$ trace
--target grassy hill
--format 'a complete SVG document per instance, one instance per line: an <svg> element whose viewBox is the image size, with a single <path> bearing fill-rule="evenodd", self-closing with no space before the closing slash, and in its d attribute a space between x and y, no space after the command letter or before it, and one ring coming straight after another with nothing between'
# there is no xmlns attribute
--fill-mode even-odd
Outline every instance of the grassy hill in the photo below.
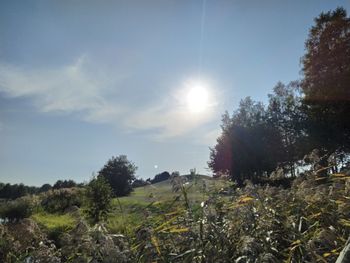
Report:
<svg viewBox="0 0 350 263"><path fill-rule="evenodd" d="M194 178L192 180L189 175L181 176L183 188L176 192L173 191L173 184L170 179L157 183L136 188L129 196L113 199L113 210L110 214L108 220L108 226L111 231L115 233L131 233L145 223L145 216L150 224L163 220L162 214L178 209L185 208L186 201L188 201L194 209L200 206L200 203L207 200L209 193L217 192L225 187L229 186L227 181L222 180L203 175L198 175ZM187 200L185 200L184 193L185 192Z"/></svg>

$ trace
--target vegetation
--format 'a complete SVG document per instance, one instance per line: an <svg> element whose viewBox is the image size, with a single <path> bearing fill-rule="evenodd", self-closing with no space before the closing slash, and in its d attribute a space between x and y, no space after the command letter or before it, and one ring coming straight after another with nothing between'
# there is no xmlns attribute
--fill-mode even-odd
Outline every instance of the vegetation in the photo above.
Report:
<svg viewBox="0 0 350 263"><path fill-rule="evenodd" d="M32 213L35 205L32 199L26 197L22 197L15 200L7 201L0 203L0 218L4 219L5 221L14 222L19 220L25 218L29 217Z"/></svg>
<svg viewBox="0 0 350 263"><path fill-rule="evenodd" d="M78 186L75 181L71 180L59 180L51 187L54 189L69 188L76 187Z"/></svg>
<svg viewBox="0 0 350 263"><path fill-rule="evenodd" d="M95 223L99 222L101 219L105 219L110 208L112 196L112 189L104 178L100 176L91 180L87 187L86 192L86 196L88 203L88 213L89 215Z"/></svg>
<svg viewBox="0 0 350 263"><path fill-rule="evenodd" d="M72 180L59 180L52 186L46 183L41 186L42 187L29 186L22 184L8 184L10 183L5 184L0 182L0 199L14 199L27 195L33 194L37 194L49 191L49 190L54 189L69 188L82 186L82 184L78 184L76 183Z"/></svg>
<svg viewBox="0 0 350 263"><path fill-rule="evenodd" d="M154 180L153 178L150 182L153 184L163 181L164 181L170 178L170 173L166 171L165 171L161 173L160 173L156 175L155 174Z"/></svg>
<svg viewBox="0 0 350 263"><path fill-rule="evenodd" d="M302 59L304 78L299 82L293 82L288 85L278 83L274 89L274 93L269 96L269 103L266 107L260 102L254 102L249 97L241 101L239 108L230 116L227 112L222 117L222 134L217 140L216 146L211 149L209 166L217 175L228 174L241 186L245 179L256 181L269 175L279 165L290 176L295 177L295 168L303 157L313 149L319 149L323 162L323 166L331 168L335 173L338 169L339 162L347 158L350 152L349 145L350 137L348 116L350 111L349 89L350 81L350 32L350 21L344 9L339 8L334 11L321 14L315 21L316 25L311 28L306 44L306 53ZM340 158L329 163L329 158L335 153L341 153ZM322 173L327 173L326 168Z"/></svg>
<svg viewBox="0 0 350 263"><path fill-rule="evenodd" d="M340 8L317 16L306 43L306 55L302 58L304 79L288 84L278 83L269 95L267 106L246 97L231 115L226 112L222 119L222 132L210 154L209 166L215 174L214 178L197 174L196 169L191 169L188 175L164 172L147 181L135 179L136 166L123 155L112 157L93 179L81 189L73 180L57 181L53 186L46 184L39 188L30 188L23 185L0 184L0 194L3 199L0 204L0 262L99 262L108 263L131 262L234 262L238 263L277 262L297 263L306 262L335 262L344 246L350 242L350 130L348 120L350 109L350 21L344 9Z"/></svg>
<svg viewBox="0 0 350 263"><path fill-rule="evenodd" d="M112 189L115 196L123 196L128 195L132 190L132 186L131 188L132 183L135 179L135 174L137 167L133 163L129 161L125 155L121 155L116 157L112 157L98 173L98 177L102 177L106 179L106 180L110 185Z"/></svg>
<svg viewBox="0 0 350 263"><path fill-rule="evenodd" d="M72 189L65 188L67 189L61 189L49 191L42 194L42 198L41 205L44 210L50 213L61 213L73 206L75 206L80 207L83 201L82 195L82 191L76 188L70 188Z"/></svg>
<svg viewBox="0 0 350 263"><path fill-rule="evenodd" d="M323 13L315 19L315 25L310 29L308 38L305 44L306 49L306 53L302 59L304 78L302 81L301 86L304 96L305 110L308 116L307 131L315 147L320 149L327 154L336 151L349 151L350 141L350 125L348 119L350 108L349 98L350 94L349 86L350 80L350 20L344 8L337 8L336 10Z"/></svg>

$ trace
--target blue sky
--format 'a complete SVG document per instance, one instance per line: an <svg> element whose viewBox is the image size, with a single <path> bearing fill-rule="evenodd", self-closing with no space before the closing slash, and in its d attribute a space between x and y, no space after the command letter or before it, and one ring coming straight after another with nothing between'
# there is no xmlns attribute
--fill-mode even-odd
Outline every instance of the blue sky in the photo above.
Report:
<svg viewBox="0 0 350 263"><path fill-rule="evenodd" d="M111 156L125 154L138 166L137 177L148 178L165 170L185 173L195 167L200 173L209 174L206 163L209 157L209 147L214 145L220 129L220 117L225 110L232 112L243 97L250 96L254 99L266 101L266 96L278 81L287 82L300 78L300 58L304 52L304 42L314 18L321 12L342 6L350 11L350 1L243 1L206 0L203 14L203 1L173 0L121 1L0 1L0 181L36 185L54 182L58 179L73 179L80 182L89 180L93 172L97 172ZM187 106L189 84L199 79L205 86L209 96L205 109L200 112L191 112Z"/></svg>

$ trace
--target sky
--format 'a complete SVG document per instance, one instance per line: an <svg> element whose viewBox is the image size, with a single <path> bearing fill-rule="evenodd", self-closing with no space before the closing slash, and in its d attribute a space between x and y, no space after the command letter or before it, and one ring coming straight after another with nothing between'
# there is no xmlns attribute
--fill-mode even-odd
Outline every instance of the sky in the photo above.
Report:
<svg viewBox="0 0 350 263"><path fill-rule="evenodd" d="M278 81L286 83L301 78L300 58L304 55L304 43L314 18L322 12L342 6L350 13L350 1L308 1L186 0L64 1L34 1L0 0L0 181L33 185L51 184L60 179L72 179L78 182L86 182L113 156L124 154L138 167L137 177L146 179L164 171L178 171L183 174L194 168L201 174L211 174L207 167L209 156L209 147L213 147L220 132L221 115L226 111L232 113L242 98L250 96L255 100L266 102L267 96Z"/></svg>

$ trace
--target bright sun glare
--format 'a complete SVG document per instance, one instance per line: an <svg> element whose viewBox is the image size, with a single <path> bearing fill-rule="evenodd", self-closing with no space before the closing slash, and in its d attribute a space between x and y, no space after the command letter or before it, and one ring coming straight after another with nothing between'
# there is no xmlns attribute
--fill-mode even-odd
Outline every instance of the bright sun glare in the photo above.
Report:
<svg viewBox="0 0 350 263"><path fill-rule="evenodd" d="M187 99L187 105L191 113L200 113L205 111L208 107L209 101L209 97L208 90L205 84L204 84L200 82L190 82L188 86L188 91L186 99Z"/></svg>

